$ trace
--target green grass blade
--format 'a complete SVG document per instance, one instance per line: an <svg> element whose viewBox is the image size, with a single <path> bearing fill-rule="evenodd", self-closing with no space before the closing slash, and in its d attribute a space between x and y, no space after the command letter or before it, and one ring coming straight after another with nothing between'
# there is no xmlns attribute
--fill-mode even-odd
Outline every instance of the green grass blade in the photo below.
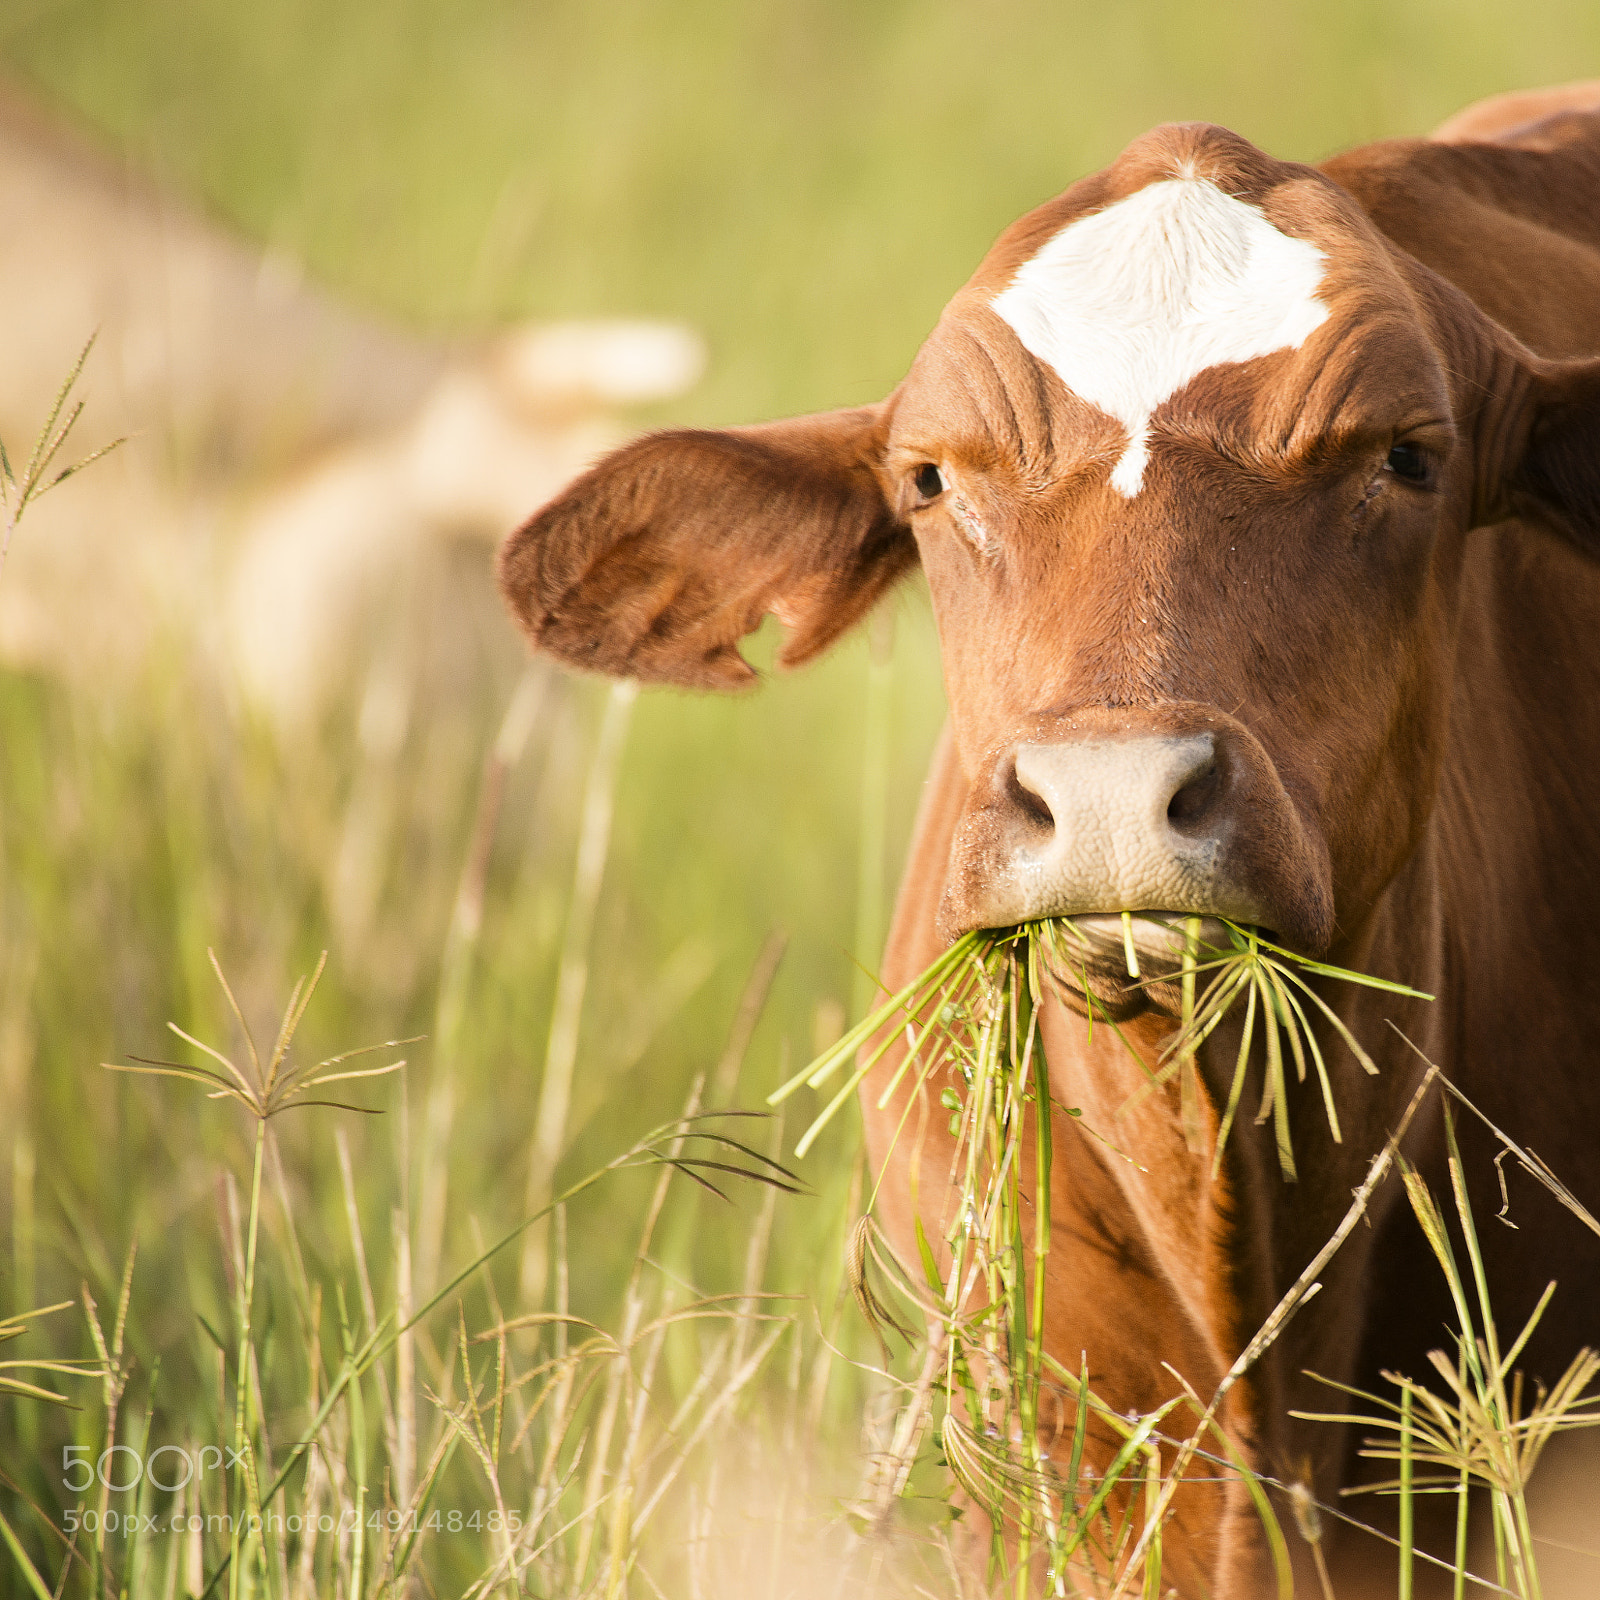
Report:
<svg viewBox="0 0 1600 1600"><path fill-rule="evenodd" d="M1297 1082L1305 1083L1307 1075L1306 1062L1297 1019L1303 1021L1296 1009L1291 1007L1287 986L1283 980L1278 964L1264 959L1263 967L1271 983L1280 1019L1289 1037L1296 1068Z"/></svg>
<svg viewBox="0 0 1600 1600"><path fill-rule="evenodd" d="M1125 910L1121 916L1124 951L1127 972L1129 976L1137 980L1141 977L1132 931L1132 914Z"/></svg>
<svg viewBox="0 0 1600 1600"><path fill-rule="evenodd" d="M52 1592L46 1585L4 1516L0 1513L0 1532L29 1588L41 1600L55 1600Z"/></svg>
<svg viewBox="0 0 1600 1600"><path fill-rule="evenodd" d="M1464 1168L1449 1105L1446 1101L1443 1108L1447 1144L1449 1173L1460 1225L1466 1245L1482 1320L1482 1335L1488 1351L1490 1374L1500 1374L1503 1370L1498 1349L1498 1339L1491 1300L1471 1206L1465 1187Z"/></svg>
<svg viewBox="0 0 1600 1600"><path fill-rule="evenodd" d="M1477 1356L1477 1333L1461 1275L1442 1214L1419 1173L1402 1157L1396 1158L1413 1212L1444 1273L1456 1310L1465 1360L1474 1382L1481 1390L1486 1379Z"/></svg>
<svg viewBox="0 0 1600 1600"><path fill-rule="evenodd" d="M1407 1383L1402 1390L1400 1432L1398 1600L1413 1600L1415 1539L1412 1446L1413 1390Z"/></svg>
<svg viewBox="0 0 1600 1600"><path fill-rule="evenodd" d="M1322 1096L1331 1137L1336 1144L1342 1142L1342 1134L1326 1064L1312 1027L1298 999L1286 983L1282 983L1282 993L1298 1021L1297 1037L1302 1037L1311 1054Z"/></svg>
<svg viewBox="0 0 1600 1600"><path fill-rule="evenodd" d="M1292 951L1225 919L1220 919L1239 937L1253 940L1260 948L1285 958L1307 972L1413 998L1434 1001L1435 996L1400 983L1328 964Z"/></svg>
<svg viewBox="0 0 1600 1600"><path fill-rule="evenodd" d="M1277 1035L1278 1031L1274 1003L1266 989L1261 973L1257 971L1252 974L1251 981L1255 986L1258 1000L1267 1059L1262 1080L1262 1096L1254 1121L1256 1126L1264 1125L1272 1116L1281 1099L1281 1070L1274 1073L1273 1066L1275 1062L1281 1067L1281 1054Z"/></svg>
<svg viewBox="0 0 1600 1600"><path fill-rule="evenodd" d="M1554 1295L1557 1285L1553 1279L1546 1288L1517 1338L1501 1359L1495 1381L1500 1382L1511 1372L1519 1355L1532 1335Z"/></svg>
<svg viewBox="0 0 1600 1600"><path fill-rule="evenodd" d="M1203 1147L1198 1073L1193 1049L1179 1053L1180 1101L1180 1124L1186 1148L1191 1154L1199 1154ZM1200 918L1191 916L1185 919L1185 934L1180 991L1180 1034L1192 1026L1195 1010Z"/></svg>
<svg viewBox="0 0 1600 1600"><path fill-rule="evenodd" d="M1170 1412L1185 1400L1179 1397L1165 1403L1155 1411L1141 1417L1100 1479L1096 1492L1079 1515L1078 1525L1066 1545L1066 1552L1069 1556L1079 1548L1090 1531L1093 1521L1118 1487L1134 1459L1140 1455L1151 1435Z"/></svg>
<svg viewBox="0 0 1600 1600"><path fill-rule="evenodd" d="M1236 1113L1244 1082L1252 1039L1257 1001L1253 983L1250 987L1244 1027L1225 1113L1219 1128L1211 1173L1213 1181L1219 1175L1227 1139Z"/></svg>
<svg viewBox="0 0 1600 1600"><path fill-rule="evenodd" d="M1355 1057L1369 1075L1378 1075L1378 1069L1370 1056L1358 1042L1343 1021L1331 1007L1297 974L1284 968L1285 976L1303 990L1321 1010L1333 1025Z"/></svg>
<svg viewBox="0 0 1600 1600"><path fill-rule="evenodd" d="M856 1091L864 1080L899 1039L898 1033L889 1033L871 1055L861 1062L810 1125L795 1145L795 1159L803 1158L831 1120Z"/></svg>
<svg viewBox="0 0 1600 1600"><path fill-rule="evenodd" d="M972 958L980 942L979 934L969 933L957 941L926 970L878 1009L849 1031L834 1045L798 1072L768 1096L768 1103L776 1106L805 1083L817 1088L836 1070L838 1066L902 1010L914 1015L922 1001L941 983L951 970Z"/></svg>
<svg viewBox="0 0 1600 1600"><path fill-rule="evenodd" d="M1287 1182L1297 1182L1298 1176L1292 1148L1287 1093L1278 1027L1275 1018L1275 1007L1267 1003L1271 997L1269 993L1262 1004L1270 1023L1268 1073L1275 1087L1274 1112L1274 1128L1276 1145L1283 1177Z"/></svg>

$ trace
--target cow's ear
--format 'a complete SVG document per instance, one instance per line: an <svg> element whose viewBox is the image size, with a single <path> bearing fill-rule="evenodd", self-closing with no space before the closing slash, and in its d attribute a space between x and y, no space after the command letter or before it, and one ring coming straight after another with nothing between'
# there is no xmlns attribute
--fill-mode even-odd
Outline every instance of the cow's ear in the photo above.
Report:
<svg viewBox="0 0 1600 1600"><path fill-rule="evenodd" d="M507 541L498 559L501 590L534 644L575 666L615 676L698 687L737 688L755 677L736 645L771 612L790 630L779 657L784 666L805 662L861 617L917 557L909 529L888 506L876 472L887 421L886 404L725 431L670 431L643 437L602 460Z"/></svg>
<svg viewBox="0 0 1600 1600"><path fill-rule="evenodd" d="M1563 362L1539 362L1534 366L1527 440L1510 482L1512 505L1529 507L1556 521L1576 544L1593 556L1600 557L1600 359Z"/></svg>

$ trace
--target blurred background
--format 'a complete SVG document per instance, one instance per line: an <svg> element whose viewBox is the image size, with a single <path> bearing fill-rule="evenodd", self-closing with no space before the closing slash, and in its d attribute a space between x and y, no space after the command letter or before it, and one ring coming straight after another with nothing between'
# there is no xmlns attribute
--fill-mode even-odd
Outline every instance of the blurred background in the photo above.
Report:
<svg viewBox="0 0 1600 1600"><path fill-rule="evenodd" d="M140 1243L128 1318L129 1399L152 1436L202 1438L228 1407L195 1313L226 1329L238 1224L222 1174L248 1174L253 1123L179 1083L112 1076L99 1063L178 1050L168 1020L227 1052L241 1045L206 953L214 949L258 1038L271 1036L292 980L330 953L300 1039L310 1057L415 1034L404 1073L356 1090L382 1117L296 1111L273 1124L299 1248L343 1282L356 1210L379 1297L420 1300L537 1202L678 1112L696 1076L749 1107L863 1011L942 701L935 637L917 582L821 665L737 699L623 695L528 664L490 581L493 544L598 451L649 425L718 425L880 399L999 229L1161 120L1217 120L1282 157L1312 160L1363 140L1419 134L1478 96L1600 74L1600 10L1579 0L1390 0L1068 3L1057 0L615 0L587 6L520 0L4 0L0 5L0 438L19 464L87 337L83 412L61 461L129 436L21 519L0 582L0 1314L80 1296L115 1305L130 1244ZM847 1115L803 1166L810 1195L777 1202L760 1281L810 1297L830 1337L863 1354L872 1343L836 1305L858 1161ZM568 1294L599 1318L629 1279L651 1175L622 1174L579 1201L566 1222ZM0 1394L0 1505L18 1528L66 1498L45 1456L105 1423ZM682 1213L661 1268L708 1293L747 1284L751 1199ZM514 1248L493 1269L509 1313L545 1303L545 1257ZM855 1448L861 1389L847 1366L817 1400L823 1431ZM33 1326L22 1349L93 1356L81 1306ZM63 1556L37 1526L24 1541L52 1574ZM289 1280L260 1291L290 1325ZM791 1145L817 1103L802 1095L783 1138Z"/></svg>

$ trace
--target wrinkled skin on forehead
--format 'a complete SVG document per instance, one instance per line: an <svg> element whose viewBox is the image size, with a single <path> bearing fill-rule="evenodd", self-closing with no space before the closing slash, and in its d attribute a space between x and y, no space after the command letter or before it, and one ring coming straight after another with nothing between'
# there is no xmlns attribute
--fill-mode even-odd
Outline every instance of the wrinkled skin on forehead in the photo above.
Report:
<svg viewBox="0 0 1600 1600"><path fill-rule="evenodd" d="M1439 994L1435 1006L1328 984L1321 991L1381 1065L1372 1080L1324 1036L1345 1138L1331 1142L1312 1085L1289 1085L1300 1182L1282 1181L1268 1131L1237 1126L1216 1182L1207 1175L1240 1035L1226 1023L1202 1053L1203 1152L1185 1147L1175 1091L1129 1102L1158 1058L1172 1018L1108 964L1089 976L1143 1062L1057 1004L1042 1019L1053 1094L1133 1158L1123 1162L1057 1113L1046 1331L1050 1353L1120 1409L1149 1410L1178 1391L1173 1372L1207 1395L1337 1224L1424 1072L1391 1020L1501 1125L1537 1150L1593 1210L1600 1202L1593 1130L1600 1125L1600 930L1592 911L1600 854L1592 801L1600 760L1600 113L1569 89L1552 121L1513 125L1482 109L1462 124L1469 142L1377 145L1314 169L1277 161L1215 127L1164 127L1005 232L882 405L742 429L655 435L609 457L506 544L500 571L510 604L538 646L591 670L709 688L750 680L736 643L772 611L789 626L788 663L814 655L918 561L933 595L950 705L903 884L882 976L897 989L965 929L1049 914L1167 910L1255 921L1295 947ZM1062 360L1109 395L1158 395L1147 407L1089 402L1007 320L1027 265L1084 218L1114 240L1119 206L1157 184L1211 183L1192 214L1239 219L1291 266L1318 251L1315 296L1252 353L1139 387L1066 347ZM1331 1501L1360 1469L1350 1438L1287 1413L1331 1408L1305 1370L1378 1388L1383 1367L1422 1375L1451 1310L1392 1183L1322 1276L1323 1289L1228 1399L1221 1420L1257 1471ZM1502 1326L1519 1327L1550 1276L1563 1286L1523 1362L1548 1382L1600 1331L1600 1250L1539 1191L1512 1183L1518 1234L1485 1222L1485 1249ZM933 1084L877 1108L893 1053L864 1087L866 1134L889 1235L915 1261L914 1205L929 1239L943 1239L950 1147ZM1261 1530L1239 1485L1217 1482L1179 1493L1162 1576L1183 1596L1249 1600L1274 1592ZM1387 1554L1329 1531L1342 1600L1394 1592ZM1478 1217L1501 1209L1491 1141L1473 1127L1462 1134ZM1436 1103L1426 1104L1405 1145L1437 1192L1445 1186ZM1149 232L1125 270L1168 248L1180 268L1214 241ZM1317 1593L1307 1545L1290 1533L1298 1582ZM1197 348L1228 348L1226 327L1200 331ZM1114 1442L1091 1438L1090 1459L1103 1470ZM1129 467L1137 426L1149 453ZM1182 324L1184 301L1151 338Z"/></svg>

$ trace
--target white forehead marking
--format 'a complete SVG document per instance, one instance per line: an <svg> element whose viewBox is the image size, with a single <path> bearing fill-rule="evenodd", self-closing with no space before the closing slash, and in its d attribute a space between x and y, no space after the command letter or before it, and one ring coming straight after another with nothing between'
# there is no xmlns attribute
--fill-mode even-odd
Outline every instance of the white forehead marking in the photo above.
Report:
<svg viewBox="0 0 1600 1600"><path fill-rule="evenodd" d="M1152 183L1115 204L1063 228L1018 269L1011 284L990 303L1034 356L1052 367L1073 392L1123 423L1130 439L1111 476L1111 484L1129 499L1140 491L1148 455L1149 421L1156 408L1199 373L1217 364L1236 363L1300 344L1329 314L1317 297L1324 255L1309 242L1282 234L1257 207L1227 195L1208 180L1182 178Z"/></svg>

